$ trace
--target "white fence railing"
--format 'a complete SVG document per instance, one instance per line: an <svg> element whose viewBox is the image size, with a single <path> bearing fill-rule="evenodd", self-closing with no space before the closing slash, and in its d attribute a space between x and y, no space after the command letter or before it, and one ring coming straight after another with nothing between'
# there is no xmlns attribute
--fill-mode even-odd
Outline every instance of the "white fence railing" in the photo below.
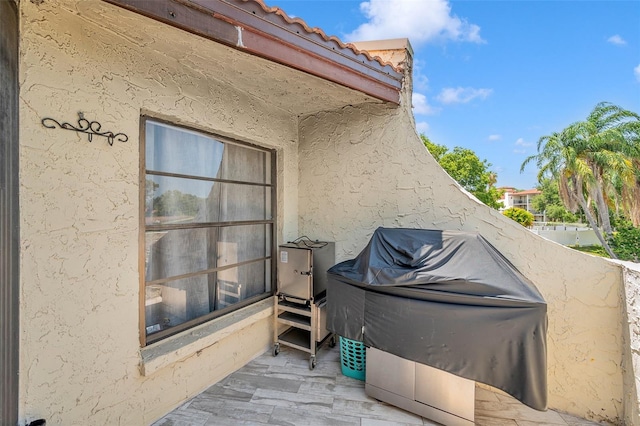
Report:
<svg viewBox="0 0 640 426"><path fill-rule="evenodd" d="M563 245L582 246L601 245L593 230L588 228L571 227L562 225L556 226L534 226L531 231L545 238Z"/></svg>

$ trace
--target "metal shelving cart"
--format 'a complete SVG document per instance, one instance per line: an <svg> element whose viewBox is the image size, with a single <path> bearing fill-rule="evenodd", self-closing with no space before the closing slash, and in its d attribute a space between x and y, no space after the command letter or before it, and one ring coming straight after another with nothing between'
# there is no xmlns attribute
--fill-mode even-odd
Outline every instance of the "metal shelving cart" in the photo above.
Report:
<svg viewBox="0 0 640 426"><path fill-rule="evenodd" d="M326 330L326 298L318 303L311 303L307 305L288 301L278 296L275 303L276 318L273 355L277 356L280 350L280 345L288 346L310 354L309 368L314 369L316 365L316 354L318 349L327 342L332 348L336 344L335 336ZM289 327L279 333L281 323Z"/></svg>
<svg viewBox="0 0 640 426"><path fill-rule="evenodd" d="M273 355L277 356L280 350L280 344L306 352L310 354L309 365L310 370L316 367L316 351L326 342L335 347L335 336L326 329L326 272L335 262L335 249L334 243L299 239L292 243L279 246L277 294L275 298L274 333Z"/></svg>

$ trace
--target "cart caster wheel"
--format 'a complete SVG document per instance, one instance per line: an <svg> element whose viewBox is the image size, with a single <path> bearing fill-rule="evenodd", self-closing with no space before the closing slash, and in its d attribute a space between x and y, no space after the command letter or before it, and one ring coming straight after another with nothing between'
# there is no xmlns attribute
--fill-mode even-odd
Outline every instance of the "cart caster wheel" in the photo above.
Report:
<svg viewBox="0 0 640 426"><path fill-rule="evenodd" d="M273 349L272 353L274 357L278 355L280 352L280 345L276 343L273 348Z"/></svg>
<svg viewBox="0 0 640 426"><path fill-rule="evenodd" d="M309 360L309 369L312 370L315 368L317 363L316 358L315 356L311 356Z"/></svg>
<svg viewBox="0 0 640 426"><path fill-rule="evenodd" d="M334 335L330 338L329 343L329 347L332 348L336 346L336 336Z"/></svg>

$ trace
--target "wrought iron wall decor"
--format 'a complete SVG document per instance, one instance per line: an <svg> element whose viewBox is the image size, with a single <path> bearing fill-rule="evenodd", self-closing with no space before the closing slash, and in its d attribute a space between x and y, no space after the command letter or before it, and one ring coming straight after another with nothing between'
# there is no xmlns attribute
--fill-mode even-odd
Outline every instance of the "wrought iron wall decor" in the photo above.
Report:
<svg viewBox="0 0 640 426"><path fill-rule="evenodd" d="M43 118L41 121L44 127L55 129L57 127L61 129L69 130L87 134L88 141L91 142L94 135L106 137L109 145L113 145L114 141L124 142L128 142L128 136L123 133L115 133L108 131L101 131L101 124L96 121L90 121L84 118L83 112L79 112L78 126L77 127L67 122L60 123L56 120L51 118Z"/></svg>

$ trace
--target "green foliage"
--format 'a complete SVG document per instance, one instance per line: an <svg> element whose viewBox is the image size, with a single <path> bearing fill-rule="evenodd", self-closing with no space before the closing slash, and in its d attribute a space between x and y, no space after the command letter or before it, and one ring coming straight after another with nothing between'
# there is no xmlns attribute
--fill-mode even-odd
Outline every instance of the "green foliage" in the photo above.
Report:
<svg viewBox="0 0 640 426"><path fill-rule="evenodd" d="M145 215L151 215L152 201L153 201L155 192L160 185L156 183L150 179L146 179L145 182L145 210L146 208Z"/></svg>
<svg viewBox="0 0 640 426"><path fill-rule="evenodd" d="M573 223L578 221L578 216L568 211L561 205L554 205L556 204L548 206L545 212L546 219L549 221L556 222Z"/></svg>
<svg viewBox="0 0 640 426"><path fill-rule="evenodd" d="M538 154L526 158L521 167L522 172L527 164L534 161L538 167L538 179L541 183L544 177L550 177L558 182L560 199L569 211L576 212L581 209L587 220L610 257L616 257L607 240L612 238L613 230L610 220L610 208L614 207L632 219L636 225L640 225L640 209L637 201L640 197L640 116L636 113L606 102L600 102L592 111L585 120L574 123L562 130L540 138L538 142ZM602 235L601 226L607 239Z"/></svg>
<svg viewBox="0 0 640 426"><path fill-rule="evenodd" d="M153 204L156 217L157 216L196 216L200 209L204 200L192 194L185 194L178 190L170 190L155 198Z"/></svg>
<svg viewBox="0 0 640 426"><path fill-rule="evenodd" d="M588 246L578 246L570 245L568 247L578 251L602 257L609 258L609 255L608 255L603 247L598 245Z"/></svg>
<svg viewBox="0 0 640 426"><path fill-rule="evenodd" d="M551 206L557 205L561 205L561 202L558 191L558 183L556 179L544 178L537 187L542 193L534 197L531 202L534 209L539 212L543 212Z"/></svg>
<svg viewBox="0 0 640 426"><path fill-rule="evenodd" d="M443 145L439 145L431 142L429 138L422 133L420 136L424 144L435 159L440 164L440 158L448 151L447 147Z"/></svg>
<svg viewBox="0 0 640 426"><path fill-rule="evenodd" d="M526 210L514 207L512 207L503 211L503 214L508 217L517 222L523 226L528 227L532 226L534 221L534 215Z"/></svg>
<svg viewBox="0 0 640 426"><path fill-rule="evenodd" d="M616 231L610 241L610 245L616 255L620 260L624 260L636 262L640 262L640 228L634 227L630 221L624 220L619 220L616 224Z"/></svg>
<svg viewBox="0 0 640 426"><path fill-rule="evenodd" d="M474 151L466 148L456 147L450 152L446 146L436 144L430 141L425 135L421 135L424 144L436 160L448 174L481 201L490 207L497 209L501 206L497 201L502 195L501 191L494 187L497 175L490 170L491 164L484 160L480 160Z"/></svg>
<svg viewBox="0 0 640 426"><path fill-rule="evenodd" d="M560 198L558 188L558 181L550 178L543 178L537 187L542 193L536 196L532 199L532 207L538 212L544 212L546 220L560 222L574 222L578 220L576 215L568 211L564 206Z"/></svg>

